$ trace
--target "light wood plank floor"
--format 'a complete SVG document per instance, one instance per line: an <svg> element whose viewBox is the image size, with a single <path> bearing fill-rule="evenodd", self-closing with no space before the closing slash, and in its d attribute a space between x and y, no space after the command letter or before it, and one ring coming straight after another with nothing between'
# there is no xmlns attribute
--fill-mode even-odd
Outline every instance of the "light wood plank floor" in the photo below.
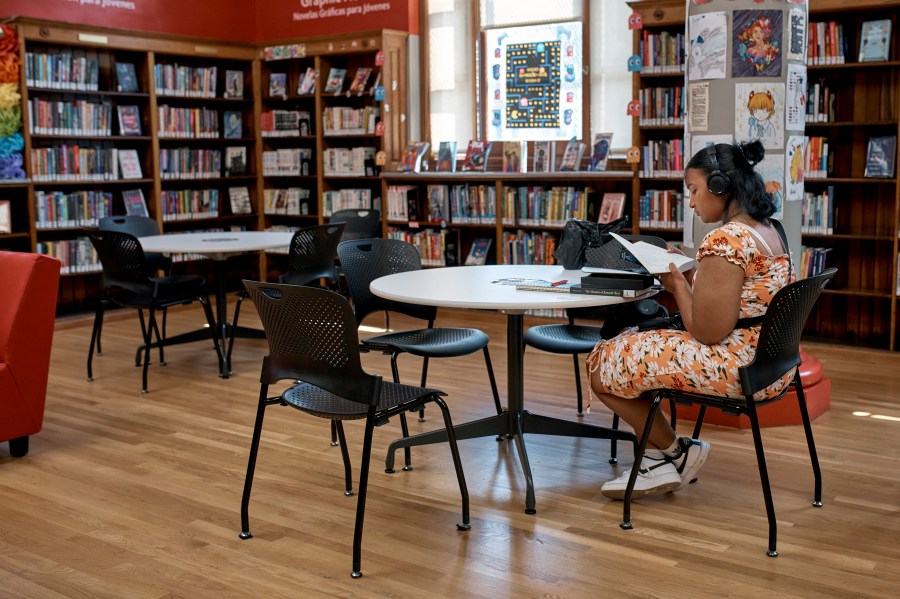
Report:
<svg viewBox="0 0 900 599"><path fill-rule="evenodd" d="M900 355L811 344L806 348L821 360L833 382L832 410L813 423L825 477L824 509L811 508L812 476L801 426L764 430L780 530L778 559L766 558L766 522L750 432L709 426L703 431L713 450L698 483L679 493L644 499L634 505L634 531L620 530L621 504L601 498L600 484L620 471L607 463L609 442L533 436L528 439L537 492L537 515L524 514L524 484L514 447L488 438L460 443L472 502L472 531L457 532L458 494L446 445L415 449L415 471L385 475L381 462L387 444L400 433L396 422L377 429L363 548L363 579L349 578L355 497L344 497L340 453L328 443L328 422L287 409L268 409L250 513L254 539L239 541L239 503L256 403L263 341L237 340L233 378L219 379L210 343L168 348L166 367L151 365L149 395L139 394L140 370L131 366L138 333L137 319L130 313L108 320L103 335L105 355L95 358L95 382L85 381L85 360L91 326L87 318L57 323L44 427L24 459L12 459L4 442L0 454L0 596L29 598L368 597L543 597L896 597L900 574ZM493 413L481 355L433 362L429 385L446 390L456 423ZM527 351L526 405L535 412L575 418L571 359ZM495 369L505 389L505 318L497 314L446 311L438 324L482 326L491 336ZM170 315L170 335L201 321L199 309L189 308ZM386 356L363 357L371 372L390 373ZM353 459L357 465L361 426L347 425ZM407 357L399 362L406 381L416 381L417 360ZM431 407L427 423L412 423L414 433L438 427L438 411ZM607 424L611 415L597 408L585 420ZM253 308L247 304L241 318L253 324ZM620 460L626 468L631 460L627 445ZM399 316L391 325L410 325Z"/></svg>

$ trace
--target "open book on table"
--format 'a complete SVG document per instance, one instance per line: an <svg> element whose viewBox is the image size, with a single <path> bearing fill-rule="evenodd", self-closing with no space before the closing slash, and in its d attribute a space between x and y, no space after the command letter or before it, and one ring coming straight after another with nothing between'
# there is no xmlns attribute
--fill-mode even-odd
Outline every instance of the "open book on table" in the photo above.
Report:
<svg viewBox="0 0 900 599"><path fill-rule="evenodd" d="M681 254L669 252L665 249L640 241L633 243L614 233L609 234L635 257L642 266L651 274L663 274L669 272L669 264L674 263L680 272L684 272L694 267L696 263L694 259Z"/></svg>

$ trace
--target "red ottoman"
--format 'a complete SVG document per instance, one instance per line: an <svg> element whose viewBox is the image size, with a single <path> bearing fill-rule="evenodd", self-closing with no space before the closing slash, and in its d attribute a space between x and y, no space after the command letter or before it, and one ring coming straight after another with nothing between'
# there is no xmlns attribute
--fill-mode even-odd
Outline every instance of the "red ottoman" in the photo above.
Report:
<svg viewBox="0 0 900 599"><path fill-rule="evenodd" d="M801 357L800 374L811 422L830 408L831 379L825 378L821 363L801 348L800 353ZM792 425L803 425L795 392L792 390L780 401L758 408L757 412L761 427ZM735 416L726 414L719 410L707 410L703 423L746 429L750 428L749 418L745 415ZM699 412L699 406L677 406L677 415L679 419L695 421ZM664 402L662 408L668 410L668 402Z"/></svg>

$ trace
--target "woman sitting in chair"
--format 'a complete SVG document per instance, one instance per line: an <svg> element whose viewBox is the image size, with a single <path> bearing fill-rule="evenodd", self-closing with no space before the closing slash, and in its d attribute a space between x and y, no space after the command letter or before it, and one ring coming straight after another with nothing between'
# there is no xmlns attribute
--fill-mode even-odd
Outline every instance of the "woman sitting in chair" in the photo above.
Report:
<svg viewBox="0 0 900 599"><path fill-rule="evenodd" d="M768 218L775 212L774 200L753 167L761 161L766 151L759 140L737 145L720 144L698 151L688 163L683 180L690 194L690 205L704 223L724 222L705 237L697 253L698 268L684 275L670 263L670 272L659 277L667 290L674 295L686 330L665 329L642 331L627 329L612 339L600 341L587 359L591 388L601 401L632 426L640 439L652 401L642 394L655 389L678 389L725 396L741 396L738 368L753 361L762 319L746 320L763 315L776 292L793 280L792 265L779 223ZM677 436L664 415L658 411L634 488L633 498L679 490L689 484L709 455L709 443ZM601 491L608 498L623 499L631 471L603 484ZM774 396L792 380L791 372L766 390L766 396Z"/></svg>

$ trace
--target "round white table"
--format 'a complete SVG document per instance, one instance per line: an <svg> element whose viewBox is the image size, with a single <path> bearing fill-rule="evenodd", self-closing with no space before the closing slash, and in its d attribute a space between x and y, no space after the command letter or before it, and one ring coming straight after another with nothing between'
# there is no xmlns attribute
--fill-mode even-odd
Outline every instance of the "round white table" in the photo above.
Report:
<svg viewBox="0 0 900 599"><path fill-rule="evenodd" d="M539 291L519 291L510 282L519 279L533 279L549 281L578 281L582 275L581 271L568 271L559 266L533 265L489 265L430 269L398 273L377 279L370 284L370 289L375 295L395 301L444 307L496 310L507 314L508 410L502 414L454 426L458 440L491 436L506 436L515 440L526 482L526 513L536 513L533 479L524 441L524 433L623 440L636 443L633 433L535 414L524 409L523 313L529 309L594 307L630 301L625 298ZM447 441L446 430L439 430L396 440L389 446L385 467L393 469L394 453L397 449Z"/></svg>
<svg viewBox="0 0 900 599"><path fill-rule="evenodd" d="M196 254L204 256L215 261L216 295L216 333L221 344L223 356L220 365L220 375L224 378L231 374L231 348L228 342L231 337L264 338L264 331L246 327L236 327L233 332L227 317L227 291L226 260L230 257L255 251L266 250L289 246L293 232L244 231L228 232L208 232L174 233L138 238L145 252L151 252L171 254ZM208 331L201 330L185 333L165 340L164 345L172 345L210 338Z"/></svg>

